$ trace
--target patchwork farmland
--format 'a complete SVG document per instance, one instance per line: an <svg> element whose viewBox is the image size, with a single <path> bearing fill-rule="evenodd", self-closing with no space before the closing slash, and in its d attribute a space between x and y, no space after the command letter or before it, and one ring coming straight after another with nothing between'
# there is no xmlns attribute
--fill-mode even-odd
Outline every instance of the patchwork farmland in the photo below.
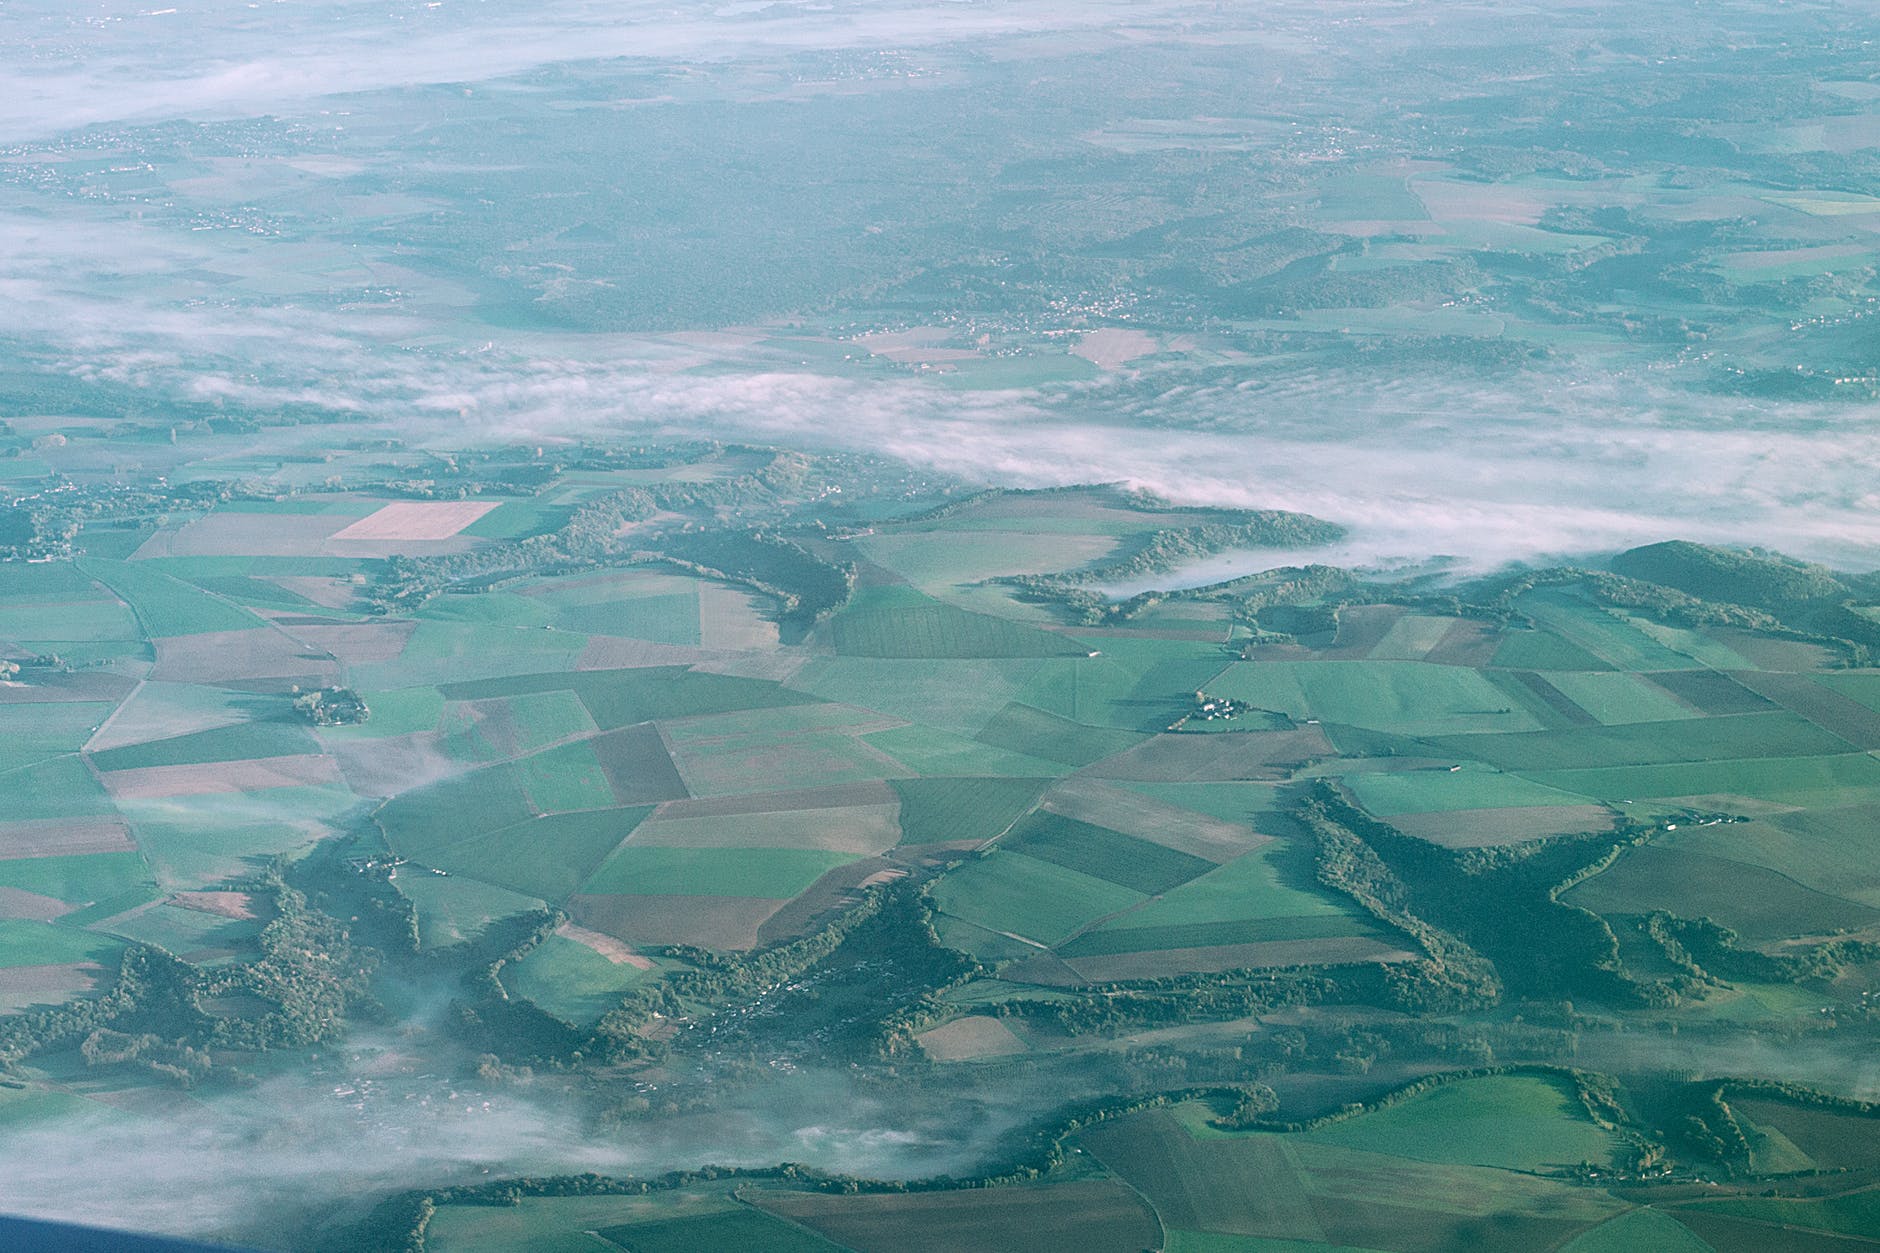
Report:
<svg viewBox="0 0 1880 1253"><path fill-rule="evenodd" d="M1647 594L1574 571L1533 586L1474 585L1447 594L1295 570L1118 601L1088 591L1186 527L1308 529L1316 523L1187 513L1114 488L924 495L845 530L701 529L723 505L710 484L795 455L705 450L665 467L564 475L553 497L410 503L345 489L229 501L53 562L0 563L1 712L0 1027L112 1014L156 961L194 982L181 1039L266 1068L273 1040L324 1041L369 988L448 1003L448 1038L481 1083L600 1084L611 1125L714 1106L718 1092L834 1064L892 1068L921 1109L1017 1087L1042 1108L1091 1090L1147 1094L1056 1140L1055 1165L988 1193L807 1191L774 1174L633 1198L530 1195L498 1223L438 1208L434 1246L471 1249L573 1233L623 1247L889 1248L937 1231L947 1247L997 1249L1019 1213L1055 1215L1059 1243L1100 1249L1583 1247L1719 1239L1804 1212L1828 1231L1859 1223L1856 1200L1824 1192L1807 1211L1671 1198L1648 1210L1592 1182L1714 1169L1708 1105L1659 1075L1609 1100L1576 1071L1519 1066L1603 1054L1636 1071L1625 1041L1749 1024L1797 1035L1866 1021L1880 944L1872 823L1880 808L1880 681L1857 642L1795 628L1652 615ZM1785 1090L1743 1100L1741 1170L1767 1173L1858 1156L1848 1130ZM68 1035L28 1081L87 1104L136 1101L168 1072L86 1060L172 1046ZM342 985L290 938L324 925L359 965ZM672 539L622 514L657 488ZM743 486L787 520L812 506Z"/></svg>

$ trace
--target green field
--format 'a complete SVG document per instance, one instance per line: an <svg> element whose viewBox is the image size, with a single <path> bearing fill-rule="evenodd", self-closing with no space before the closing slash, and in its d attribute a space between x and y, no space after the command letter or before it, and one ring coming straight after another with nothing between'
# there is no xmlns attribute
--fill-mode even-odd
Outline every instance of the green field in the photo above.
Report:
<svg viewBox="0 0 1880 1253"><path fill-rule="evenodd" d="M1089 875L1146 895L1158 895L1216 869L1215 862L1055 813L1041 812L1022 819L1001 842L1000 848Z"/></svg>
<svg viewBox="0 0 1880 1253"><path fill-rule="evenodd" d="M1807 887L1880 908L1880 826L1873 806L1806 810L1774 816L1766 820L1705 826L1686 826L1655 841L1662 848L1711 854L1773 870Z"/></svg>
<svg viewBox="0 0 1880 1253"><path fill-rule="evenodd" d="M1699 668L1704 663L1674 650L1643 632L1623 617L1563 593L1539 592L1520 598L1519 608L1573 645L1583 649L1622 671L1645 672ZM1561 666L1548 668L1576 669L1580 667Z"/></svg>
<svg viewBox="0 0 1880 1253"><path fill-rule="evenodd" d="M1863 1243L1870 1243L1873 1233L1880 1230L1880 1191L1864 1191L1823 1199L1769 1199L1750 1197L1687 1203L1675 1211L1681 1216L1711 1215L1752 1220L1759 1230L1799 1228L1810 1231L1836 1233L1858 1238Z"/></svg>
<svg viewBox="0 0 1880 1253"><path fill-rule="evenodd" d="M1562 1253L1714 1253L1711 1246L1665 1212L1641 1207L1591 1229L1563 1247Z"/></svg>
<svg viewBox="0 0 1880 1253"><path fill-rule="evenodd" d="M631 964L609 960L585 945L551 934L519 961L507 964L500 977L511 994L524 997L567 1021L583 1025L592 1024L617 1005L627 988L657 974Z"/></svg>
<svg viewBox="0 0 1880 1253"><path fill-rule="evenodd" d="M895 780L890 782L901 802L900 819L903 843L914 844L942 841L982 841L997 836L1030 810L1050 780L1024 778L942 777Z"/></svg>
<svg viewBox="0 0 1880 1253"><path fill-rule="evenodd" d="M399 893L411 901L417 912L421 945L428 949L442 948L476 937L494 920L544 906L543 900L462 876L443 877L420 871L405 870L394 879Z"/></svg>
<svg viewBox="0 0 1880 1253"><path fill-rule="evenodd" d="M1086 925L1142 901L1143 894L1069 868L1002 849L970 861L945 876L935 888L932 896L939 910L993 932L1010 932L1046 946L1057 944Z"/></svg>
<svg viewBox="0 0 1880 1253"><path fill-rule="evenodd" d="M1646 846L1628 851L1609 869L1576 887L1567 897L1573 903L1605 914L1644 914L1660 908L1688 918L1709 917L1756 943L1796 935L1862 928L1880 922L1880 910L1800 885L1788 876L1775 871L1707 853Z"/></svg>
<svg viewBox="0 0 1880 1253"><path fill-rule="evenodd" d="M889 658L1018 658L1063 656L1080 650L1075 640L997 617L969 612L925 596L909 586L873 588L857 596L827 627L835 651L843 656Z"/></svg>
<svg viewBox="0 0 1880 1253"><path fill-rule="evenodd" d="M111 813L109 798L84 763L75 755L43 759L26 765L12 765L0 774L0 785L6 792L6 817L11 820L26 820L83 817Z"/></svg>
<svg viewBox="0 0 1880 1253"><path fill-rule="evenodd" d="M1499 808L1557 806L1584 803L1584 797L1542 785L1522 776L1471 765L1455 771L1442 767L1400 771L1362 771L1342 775L1342 782L1364 808L1382 817L1415 814Z"/></svg>
<svg viewBox="0 0 1880 1253"><path fill-rule="evenodd" d="M0 639L29 642L40 645L141 639L142 634L131 612L116 601L96 598L55 601L37 597L23 597L0 602Z"/></svg>
<svg viewBox="0 0 1880 1253"><path fill-rule="evenodd" d="M427 1246L443 1253L496 1253L500 1250L526 1249L549 1253L620 1253L622 1246L593 1233L601 1229L641 1223L657 1224L735 1212L737 1204L725 1195L725 1185L677 1194L665 1193L650 1196L524 1197L515 1206L441 1206L427 1233Z"/></svg>
<svg viewBox="0 0 1880 1253"><path fill-rule="evenodd" d="M601 1229L600 1235L631 1253L711 1253L715 1250L762 1249L769 1253L841 1253L842 1247L805 1230L755 1209L741 1208L720 1213L667 1220L655 1220Z"/></svg>
<svg viewBox="0 0 1880 1253"><path fill-rule="evenodd" d="M1831 673L1814 676L1814 680L1847 697L1880 712L1880 671L1862 671L1860 672Z"/></svg>
<svg viewBox="0 0 1880 1253"><path fill-rule="evenodd" d="M1332 918L1344 919L1353 934L1366 930L1350 906L1319 888L1310 875L1310 868L1287 844L1275 841L1200 875L1105 926L1105 931L1271 919Z"/></svg>
<svg viewBox="0 0 1880 1253"><path fill-rule="evenodd" d="M1328 1142L1328 1131L1362 1140L1364 1124L1389 1117L1391 1110L1367 1114L1306 1134L1222 1133L1206 1126L1207 1110L1186 1106L1131 1116L1081 1133L1077 1142L1149 1198L1166 1227L1181 1234L1171 1247L1216 1250L1256 1249L1268 1253L1338 1250L1414 1250L1425 1253L1552 1248L1629 1208L1605 1194L1506 1169L1425 1160ZM1593 1127L1570 1114L1548 1118L1549 1091L1540 1095L1518 1090L1510 1099L1465 1098L1464 1108L1447 1111L1456 1129L1469 1128L1484 1112L1501 1111L1517 1119L1508 1132L1491 1128L1487 1149L1508 1148L1515 1158L1533 1157L1536 1149L1605 1151L1605 1141L1584 1134ZM1422 1152L1430 1143L1412 1129L1400 1138L1387 1122L1377 1134L1380 1143ZM1457 1146L1452 1156L1502 1156Z"/></svg>
<svg viewBox="0 0 1880 1253"><path fill-rule="evenodd" d="M122 945L111 938L46 922L6 919L0 919L0 969L16 967L92 962L109 968L115 964Z"/></svg>
<svg viewBox="0 0 1880 1253"><path fill-rule="evenodd" d="M1699 711L1678 701L1664 689L1636 675L1606 672L1555 672L1543 674L1544 680L1603 724L1647 723L1701 717Z"/></svg>
<svg viewBox="0 0 1880 1253"><path fill-rule="evenodd" d="M265 625L262 620L247 611L216 598L187 583L134 563L83 557L78 564L81 572L107 586L131 607L149 638L158 639L214 632L247 630Z"/></svg>
<svg viewBox="0 0 1880 1253"><path fill-rule="evenodd" d="M1880 789L1880 761L1863 753L1834 756L1716 761L1603 769L1530 771L1528 778L1545 786L1610 802L1624 803L1634 798L1733 795L1797 805L1844 804Z"/></svg>
<svg viewBox="0 0 1880 1253"><path fill-rule="evenodd" d="M372 714L367 722L350 726L321 729L318 734L324 739L340 741L420 733L437 729L444 712L445 700L436 687L422 686L385 691L370 691L361 694Z"/></svg>
<svg viewBox="0 0 1880 1253"><path fill-rule="evenodd" d="M223 813L199 810L194 806L152 801L121 805L133 823L137 843L159 883L170 890L190 890L244 877L255 873L270 856L298 853L317 837L301 820L323 809L343 808L351 798L341 794L320 794L311 789L273 789L265 812ZM310 801L318 808L300 809L300 804Z"/></svg>
<svg viewBox="0 0 1880 1253"><path fill-rule="evenodd" d="M554 691L573 691L600 728L611 729L641 722L748 710L777 708L813 703L816 698L785 689L772 682L722 675L668 666L639 669L527 674L443 684L440 690L450 700L480 700Z"/></svg>
<svg viewBox="0 0 1880 1253"><path fill-rule="evenodd" d="M1245 824L1254 823L1256 815L1271 812L1279 801L1274 786L1268 783L1237 781L1203 782L1158 782L1124 781L1121 786L1165 803L1226 821Z"/></svg>
<svg viewBox="0 0 1880 1253"><path fill-rule="evenodd" d="M572 894L633 831L650 809L642 807L560 814L526 819L493 832L457 841L436 849L423 859L424 864L520 893L556 902Z"/></svg>
<svg viewBox="0 0 1880 1253"><path fill-rule="evenodd" d="M489 679L571 669L586 645L586 637L568 632L509 626L432 620L418 622L401 654L394 660L363 663L350 669L353 685L363 690L395 688L433 684L465 685L474 681L472 676ZM492 690L492 697L510 693ZM469 694L456 699L475 699Z"/></svg>
<svg viewBox="0 0 1880 1253"><path fill-rule="evenodd" d="M1591 1123L1563 1081L1530 1075L1498 1075L1444 1084L1361 1117L1341 1120L1306 1134L1314 1142L1434 1163L1483 1166L1532 1171L1570 1167L1582 1161L1608 1166L1619 1143L1613 1134Z"/></svg>
<svg viewBox="0 0 1880 1253"><path fill-rule="evenodd" d="M1158 925L1142 924L1137 915L1147 910L1126 912L1113 922L1084 933L1058 948L1061 955L1068 958L1093 957L1178 950L1222 948L1236 946L1377 936L1377 928L1356 917L1334 913L1268 917L1241 917L1211 921L1181 921ZM1156 917L1184 917L1163 911Z"/></svg>
<svg viewBox="0 0 1880 1253"><path fill-rule="evenodd" d="M1264 661L1237 663L1212 683L1209 694L1231 698L1302 721L1309 718L1398 734L1417 735L1534 731L1541 727L1536 718L1481 673L1460 667L1397 661L1310 662Z"/></svg>
<svg viewBox="0 0 1880 1253"><path fill-rule="evenodd" d="M56 856L0 859L0 886L15 888L74 904L84 904L102 901L132 890L149 881L150 873L141 856L136 851Z"/></svg>
<svg viewBox="0 0 1880 1253"><path fill-rule="evenodd" d="M913 771L926 776L974 776L1024 778L1060 775L1071 768L1069 763L1034 756L928 727L912 725L864 735L862 740Z"/></svg>
<svg viewBox="0 0 1880 1253"><path fill-rule="evenodd" d="M1229 661L1218 645L1185 641L1124 639L1105 639L1099 656L1056 659L1042 666L1017 698L1024 704L1078 723L1157 733L1194 707L1194 692L1211 687L1214 679L1226 669Z"/></svg>
<svg viewBox="0 0 1880 1253"><path fill-rule="evenodd" d="M699 596L695 589L683 593L638 597L622 601L561 607L556 614L556 623L566 629L590 634L620 636L673 645L698 645L701 641Z"/></svg>
<svg viewBox="0 0 1880 1253"><path fill-rule="evenodd" d="M376 817L391 848L405 855L422 861L426 856L471 838L511 826L533 817L517 767L508 763L472 772L400 794L381 808Z"/></svg>
<svg viewBox="0 0 1880 1253"><path fill-rule="evenodd" d="M248 722L92 753L92 762L101 772L167 766L200 765L321 752L319 744L306 727L285 720Z"/></svg>
<svg viewBox="0 0 1880 1253"><path fill-rule="evenodd" d="M538 812L547 814L608 808L615 803L615 794L589 742L577 741L523 758L516 763L518 782L532 807Z"/></svg>
<svg viewBox="0 0 1880 1253"><path fill-rule="evenodd" d="M876 709L923 725L966 736L975 734L1021 691L1028 679L1047 663L1039 659L926 659L841 656L813 658L789 680L791 687L828 700Z"/></svg>
<svg viewBox="0 0 1880 1253"><path fill-rule="evenodd" d="M974 738L993 747L1074 766L1083 766L1124 750L1141 741L1141 736L1129 731L1087 726L1027 705L1014 702L1005 706Z"/></svg>
<svg viewBox="0 0 1880 1253"><path fill-rule="evenodd" d="M1851 744L1813 724L1786 712L1729 716L1491 736L1447 736L1430 740L1438 748L1512 771L1583 770L1668 763L1827 756L1852 749Z"/></svg>

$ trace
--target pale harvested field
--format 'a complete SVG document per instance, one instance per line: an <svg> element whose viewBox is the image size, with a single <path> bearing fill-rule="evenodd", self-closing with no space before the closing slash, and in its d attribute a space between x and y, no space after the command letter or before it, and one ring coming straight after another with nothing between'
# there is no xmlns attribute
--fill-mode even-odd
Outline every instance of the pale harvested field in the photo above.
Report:
<svg viewBox="0 0 1880 1253"><path fill-rule="evenodd" d="M960 1061L1011 1055L1027 1051L1027 1046L999 1019L986 1016L973 1016L955 1020L917 1036L917 1042L933 1061Z"/></svg>
<svg viewBox="0 0 1880 1253"><path fill-rule="evenodd" d="M439 750L443 737L438 731L403 736L335 741L330 747L349 790L360 796L378 798L391 796L464 771L466 766Z"/></svg>
<svg viewBox="0 0 1880 1253"><path fill-rule="evenodd" d="M335 609L347 609L357 601L360 588L351 579L321 576L272 576L267 580L318 605Z"/></svg>
<svg viewBox="0 0 1880 1253"><path fill-rule="evenodd" d="M296 641L274 628L263 627L241 631L215 632L155 640L157 661L150 677L161 681L208 684L279 678L285 681L307 680L303 687L331 683L338 673L333 659Z"/></svg>
<svg viewBox="0 0 1880 1253"><path fill-rule="evenodd" d="M1373 938L1356 936L1305 940L1274 941L1235 945L1163 950L1068 959L1064 962L1086 982L1097 983L1157 979L1188 973L1211 973L1225 970L1408 961L1416 955L1401 948Z"/></svg>
<svg viewBox="0 0 1880 1253"><path fill-rule="evenodd" d="M691 665L715 656L729 656L686 645L670 645L624 637L595 635L589 637L574 666L575 670L627 669L654 666Z"/></svg>
<svg viewBox="0 0 1880 1253"><path fill-rule="evenodd" d="M1487 809L1400 815L1387 820L1399 830L1448 848L1471 848L1513 843L1559 835L1609 831L1615 822L1609 811L1598 805L1572 805Z"/></svg>
<svg viewBox="0 0 1880 1253"><path fill-rule="evenodd" d="M620 636L591 635L576 661L575 670L622 669L672 665L691 665L701 670L728 675L785 682L808 662L810 656L804 652L758 647L747 651L665 644Z"/></svg>
<svg viewBox="0 0 1880 1253"><path fill-rule="evenodd" d="M570 603L597 604L633 598L685 593L700 585L701 580L689 574L677 574L645 566L635 566L588 574L555 576L527 586L515 588L515 594L530 597L553 595Z"/></svg>
<svg viewBox="0 0 1880 1253"><path fill-rule="evenodd" d="M420 541L449 539L498 506L496 501L467 500L448 502L399 501L391 503L331 534L333 541Z"/></svg>
<svg viewBox="0 0 1880 1253"><path fill-rule="evenodd" d="M176 892L166 903L177 907L231 919L248 920L258 917L253 897L248 893L233 891Z"/></svg>
<svg viewBox="0 0 1880 1253"><path fill-rule="evenodd" d="M815 788L668 802L653 816L653 820L705 818L810 809L828 809L856 806L897 803L897 794L887 782L872 780Z"/></svg>
<svg viewBox="0 0 1880 1253"><path fill-rule="evenodd" d="M332 757L315 753L214 763L140 768L102 773L100 778L114 799L149 799L176 796L242 793L281 787L323 786L342 783L338 764Z"/></svg>
<svg viewBox="0 0 1880 1253"><path fill-rule="evenodd" d="M628 965L640 970L651 970L654 966L652 960L634 952L626 943L614 937L582 927L572 922L563 922L556 930L555 934L586 947L615 965Z"/></svg>
<svg viewBox="0 0 1880 1253"><path fill-rule="evenodd" d="M308 646L307 651L329 653L343 665L353 665L390 661L401 655L417 625L415 621L385 621L377 622L325 626L319 625L283 625L282 629Z"/></svg>
<svg viewBox="0 0 1880 1253"><path fill-rule="evenodd" d="M132 744L137 744L235 724L253 719L260 701L222 700L204 703L200 690L192 686L151 682L137 689L105 722L84 747L93 753Z"/></svg>
<svg viewBox="0 0 1880 1253"><path fill-rule="evenodd" d="M745 950L756 946L760 926L786 902L765 898L723 896L577 895L570 899L569 911L580 925L633 943L655 945L686 944L723 951Z"/></svg>
<svg viewBox="0 0 1880 1253"><path fill-rule="evenodd" d="M1104 328L1085 333L1071 352L1090 361L1102 370L1113 371L1122 368L1128 361L1153 354L1160 350L1157 337L1141 331L1123 328Z"/></svg>
<svg viewBox="0 0 1880 1253"><path fill-rule="evenodd" d="M1296 730L1209 734L1163 734L1093 766L1088 773L1107 778L1153 782L1238 781L1284 778L1292 767L1309 760L1334 754L1331 746L1316 726Z"/></svg>
<svg viewBox="0 0 1880 1253"><path fill-rule="evenodd" d="M26 821L0 823L0 860L24 858L135 851L128 827L123 821L113 818L81 818Z"/></svg>
<svg viewBox="0 0 1880 1253"><path fill-rule="evenodd" d="M0 887L0 918L17 920L50 921L76 910L79 906L21 889L10 887Z"/></svg>
<svg viewBox="0 0 1880 1253"><path fill-rule="evenodd" d="M821 809L794 809L776 812L755 812L723 817L668 818L656 815L637 828L628 840L632 845L696 848L780 848L813 849L873 855L893 847L899 841L898 804L890 804Z"/></svg>
<svg viewBox="0 0 1880 1253"><path fill-rule="evenodd" d="M923 326L902 331L870 333L855 337L853 341L871 354L900 363L940 363L979 358L982 354L972 349L952 346L947 343L958 333L950 328L934 326Z"/></svg>
<svg viewBox="0 0 1880 1253"><path fill-rule="evenodd" d="M25 966L0 969L0 1011L14 1011L35 1005L60 1004L93 990L105 971L96 963L85 962L53 965Z"/></svg>
<svg viewBox="0 0 1880 1253"><path fill-rule="evenodd" d="M774 601L741 588L713 582L701 582L698 587L700 642L704 648L740 651L773 651L780 647L779 626L770 616L774 611Z"/></svg>
<svg viewBox="0 0 1880 1253"><path fill-rule="evenodd" d="M1072 778L1046 793L1043 808L1063 816L1111 829L1219 863L1223 863L1270 841L1273 837L1256 833L1253 829L1166 804L1093 778Z"/></svg>

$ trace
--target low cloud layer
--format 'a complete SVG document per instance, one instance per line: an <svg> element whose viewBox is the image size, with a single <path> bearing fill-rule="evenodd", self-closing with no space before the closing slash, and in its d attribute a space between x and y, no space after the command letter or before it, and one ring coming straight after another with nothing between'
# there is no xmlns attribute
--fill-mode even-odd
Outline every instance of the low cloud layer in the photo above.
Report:
<svg viewBox="0 0 1880 1253"><path fill-rule="evenodd" d="M476 323L450 324L432 306L323 309L268 302L235 308L175 299L166 280L197 267L256 265L256 256L221 240L92 216L58 221L0 211L0 334L18 360L148 399L148 413L174 401L215 401L240 412L302 404L399 427L408 438L442 444L461 439L710 436L872 450L977 480L1027 486L1124 479L1186 502L1301 509L1353 528L1353 561L1455 556L1474 566L1594 554L1670 537L1764 546L1859 569L1880 564L1880 410L1871 405L1764 402L1690 394L1650 371L1606 371L1590 362L1515 367L1491 377L1255 370L1227 380L1166 370L1166 384L1118 379L1021 392L965 392L916 375L848 377L812 372L760 341L601 335L495 334Z"/></svg>
<svg viewBox="0 0 1880 1253"><path fill-rule="evenodd" d="M802 0L768 0L682 8L644 1L545 0L522 7L465 0L319 0L294 4L215 0L169 5L113 0L81 8L54 0L0 10L0 47L20 50L0 64L18 70L0 101L0 140L35 140L85 126L233 117L309 109L318 101L367 91L484 81L568 61L616 58L713 62L774 53L930 46L959 41L1164 24L1197 6L1136 0L1015 0L970 4L807 3Z"/></svg>
<svg viewBox="0 0 1880 1253"><path fill-rule="evenodd" d="M407 439L441 445L468 439L706 436L874 451L977 481L1022 486L1125 480L1187 503L1289 508L1342 522L1354 532L1342 558L1358 562L1454 557L1473 567L1586 556L1671 537L1767 547L1852 568L1872 568L1880 551L1880 415L1870 408L1698 399L1639 377L1536 368L1491 381L1325 379L1320 389L1185 386L1144 398L1139 384L1103 383L1016 392L963 392L920 378L859 379L783 370L747 353L719 356L716 374L678 371L673 346L598 336L581 342L523 340L476 350L414 351L382 347L334 321L264 314L239 320L156 309L135 335L107 329L103 318L52 299L14 307L50 317L69 337L48 351L67 371L165 400L215 400L241 411L307 404L397 427Z"/></svg>

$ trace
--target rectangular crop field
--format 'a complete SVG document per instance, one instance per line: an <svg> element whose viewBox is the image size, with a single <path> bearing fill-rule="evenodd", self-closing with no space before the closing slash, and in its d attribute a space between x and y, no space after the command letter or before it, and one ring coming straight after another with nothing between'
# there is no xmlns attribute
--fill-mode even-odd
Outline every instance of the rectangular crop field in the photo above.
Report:
<svg viewBox="0 0 1880 1253"><path fill-rule="evenodd" d="M245 610L212 597L192 585L133 563L83 558L78 568L107 586L132 607L147 636L160 638L262 627L262 621Z"/></svg>
<svg viewBox="0 0 1880 1253"><path fill-rule="evenodd" d="M1087 726L1017 702L1007 705L975 738L984 743L1010 751L1076 766L1086 765L1139 744L1143 737L1131 731Z"/></svg>
<svg viewBox="0 0 1880 1253"><path fill-rule="evenodd" d="M333 533L330 538L336 541L420 541L449 539L497 507L500 502L474 500L441 502L395 501Z"/></svg>
<svg viewBox="0 0 1880 1253"><path fill-rule="evenodd" d="M831 619L826 630L838 655L895 658L990 658L1063 656L1083 651L1074 640L1034 627L987 615L974 613L928 598L908 586L869 589Z"/></svg>
<svg viewBox="0 0 1880 1253"><path fill-rule="evenodd" d="M1550 807L1582 804L1582 797L1540 784L1521 776L1472 765L1456 771L1438 767L1417 770L1361 771L1342 775L1343 784L1364 809L1380 817L1489 808Z"/></svg>
<svg viewBox="0 0 1880 1253"><path fill-rule="evenodd" d="M899 822L902 842L912 844L948 841L985 841L1003 832L1033 807L1049 780L1033 778L956 778L895 779L891 784L900 799Z"/></svg>
<svg viewBox="0 0 1880 1253"><path fill-rule="evenodd" d="M696 896L723 895L787 900L798 895L829 871L855 859L849 854L816 849L644 847L631 843L617 850L582 886L583 895L615 894Z"/></svg>
<svg viewBox="0 0 1880 1253"><path fill-rule="evenodd" d="M1496 731L1513 732L1538 730L1542 724L1481 673L1464 668L1398 661L1306 662L1260 661L1238 663L1213 682L1209 694L1229 697L1300 720L1313 719L1408 735L1433 735Z"/></svg>
<svg viewBox="0 0 1880 1253"><path fill-rule="evenodd" d="M1539 732L1516 735L1438 737L1430 741L1446 752L1487 762L1503 770L1580 770L1686 762L1826 756L1851 749L1847 742L1792 713L1775 712Z"/></svg>
<svg viewBox="0 0 1880 1253"><path fill-rule="evenodd" d="M945 912L991 931L1018 934L1046 946L1057 944L1090 923L1144 900L1140 893L1072 869L1010 851L999 850L971 860L944 875L932 891L935 904Z"/></svg>
<svg viewBox="0 0 1880 1253"><path fill-rule="evenodd" d="M1215 862L1059 814L1046 812L1025 817L1001 842L1001 848L1071 869L1147 895L1160 894L1216 869Z"/></svg>
<svg viewBox="0 0 1880 1253"><path fill-rule="evenodd" d="M1277 840L1194 879L1106 924L1103 932L1258 921L1327 918L1340 920L1347 934L1368 934L1372 928L1347 904L1316 884L1309 855L1305 849ZM1227 940L1213 937L1186 942L1208 944L1302 937L1275 933Z"/></svg>
<svg viewBox="0 0 1880 1253"><path fill-rule="evenodd" d="M777 811L756 810L736 815L679 817L665 811L636 830L632 844L637 847L713 848L722 847L815 849L858 856L879 854L894 846L901 834L896 819L898 806L890 802L822 808L790 808Z"/></svg>
<svg viewBox="0 0 1880 1253"><path fill-rule="evenodd" d="M631 833L650 810L641 807L538 816L471 839L460 840L432 851L423 864L477 879L521 894L559 902L574 892Z"/></svg>
<svg viewBox="0 0 1880 1253"><path fill-rule="evenodd" d="M1739 796L1799 805L1846 804L1860 797L1848 794L1880 790L1880 761L1863 753L1834 756L1716 761L1602 769L1535 771L1528 776L1544 785L1606 801L1621 802L1640 797Z"/></svg>
<svg viewBox="0 0 1880 1253"><path fill-rule="evenodd" d="M817 698L782 688L776 683L667 666L632 669L529 674L445 684L441 690L449 700L477 700L556 690L574 691L600 728L611 729L642 722L757 709L767 709L817 703Z"/></svg>

